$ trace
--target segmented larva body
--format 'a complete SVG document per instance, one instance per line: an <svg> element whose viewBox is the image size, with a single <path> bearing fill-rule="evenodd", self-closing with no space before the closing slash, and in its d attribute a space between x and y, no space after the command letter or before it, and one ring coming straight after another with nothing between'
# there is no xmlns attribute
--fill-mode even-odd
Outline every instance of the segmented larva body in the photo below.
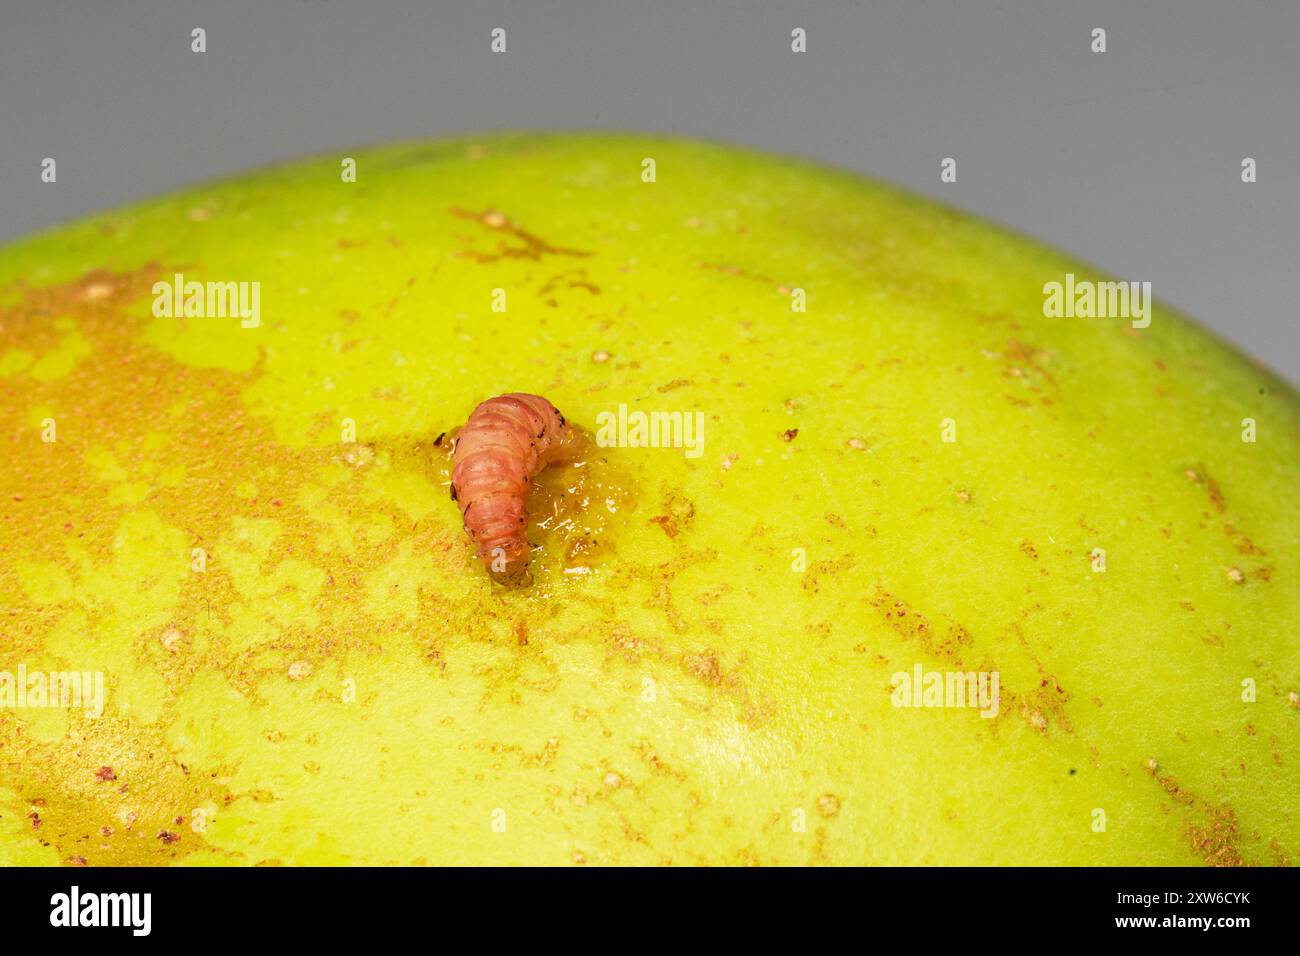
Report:
<svg viewBox="0 0 1300 956"><path fill-rule="evenodd" d="M526 537L526 497L535 475L558 457L571 430L564 417L547 399L531 394L513 393L495 397L478 405L455 438L450 495L460 508L464 528L476 546L477 554L494 578L506 584L525 584L531 546Z"/></svg>

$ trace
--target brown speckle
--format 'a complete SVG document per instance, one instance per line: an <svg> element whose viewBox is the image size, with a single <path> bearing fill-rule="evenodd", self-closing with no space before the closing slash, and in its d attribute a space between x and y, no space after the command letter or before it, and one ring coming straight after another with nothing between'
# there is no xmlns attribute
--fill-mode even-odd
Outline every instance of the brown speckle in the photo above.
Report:
<svg viewBox="0 0 1300 956"><path fill-rule="evenodd" d="M831 793L825 793L818 797L817 802L817 809L819 814L824 818L829 819L835 816L839 813L841 805L840 799L835 795Z"/></svg>
<svg viewBox="0 0 1300 956"><path fill-rule="evenodd" d="M1193 483L1204 484L1211 504L1217 512L1222 513L1226 508L1226 503L1220 487L1216 481L1208 475L1203 465L1198 465L1194 468L1186 469L1184 473Z"/></svg>
<svg viewBox="0 0 1300 956"><path fill-rule="evenodd" d="M116 775L111 766L104 765L100 767L95 774L97 780L102 781L112 781L116 779Z"/></svg>
<svg viewBox="0 0 1300 956"><path fill-rule="evenodd" d="M711 651L697 654L687 654L683 656L683 665L688 673L708 684L717 685L721 680L721 668L715 655Z"/></svg>
<svg viewBox="0 0 1300 956"><path fill-rule="evenodd" d="M650 519L649 518L647 523L658 524L669 538L675 538L679 531L677 523L674 517L670 515L660 515Z"/></svg>
<svg viewBox="0 0 1300 956"><path fill-rule="evenodd" d="M785 430L782 434L783 441L790 442L799 435L799 429L795 428Z"/></svg>
<svg viewBox="0 0 1300 956"><path fill-rule="evenodd" d="M682 387L694 386L694 380L678 378L657 387L656 391L662 394Z"/></svg>

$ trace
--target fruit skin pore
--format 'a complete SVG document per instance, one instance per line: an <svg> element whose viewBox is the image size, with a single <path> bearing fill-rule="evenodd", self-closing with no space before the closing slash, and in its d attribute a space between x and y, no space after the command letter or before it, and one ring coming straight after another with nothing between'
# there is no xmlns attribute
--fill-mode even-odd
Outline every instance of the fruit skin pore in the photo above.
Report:
<svg viewBox="0 0 1300 956"><path fill-rule="evenodd" d="M0 672L102 672L104 709L0 706L0 864L1292 864L1300 851L1300 400L1291 387L1159 304L1147 329L1116 320L1044 317L1044 284L1104 275L988 224L845 172L719 145L628 134L521 133L401 145L357 154L357 183L340 183L338 156L307 160L111 211L0 248L0 424L9 450L0 469ZM636 492L629 508L592 500L562 513L604 520L600 554L581 575L553 559L568 517L536 530L532 588L494 588L450 507L445 441L482 398L512 389L545 395L583 429L617 408L704 416L703 456L672 447L604 448L587 481ZM260 282L260 324L243 329L237 317L152 315L152 285L180 273L199 282ZM969 707L917 706L896 688L920 664L921 674L999 674L996 716ZM640 181L642 158L656 159L657 183Z"/></svg>

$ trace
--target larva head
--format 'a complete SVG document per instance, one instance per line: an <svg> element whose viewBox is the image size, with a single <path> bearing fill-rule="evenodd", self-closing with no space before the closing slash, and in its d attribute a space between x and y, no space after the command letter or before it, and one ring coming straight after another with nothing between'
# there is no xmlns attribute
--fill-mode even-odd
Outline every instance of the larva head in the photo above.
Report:
<svg viewBox="0 0 1300 956"><path fill-rule="evenodd" d="M530 586L534 581L529 569L532 547L523 539L523 546L506 546L498 545L487 549L486 553L479 552L492 581L507 588L520 588Z"/></svg>

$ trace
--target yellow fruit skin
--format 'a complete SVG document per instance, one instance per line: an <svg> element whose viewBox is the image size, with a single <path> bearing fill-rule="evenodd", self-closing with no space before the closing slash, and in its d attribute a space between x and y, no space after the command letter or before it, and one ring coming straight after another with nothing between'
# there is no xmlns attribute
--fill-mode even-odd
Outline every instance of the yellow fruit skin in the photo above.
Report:
<svg viewBox="0 0 1300 956"><path fill-rule="evenodd" d="M516 134L408 145L357 153L358 182L342 183L338 156L277 168L97 216L0 249L0 419L8 453L0 470L0 669L102 671L105 712L0 707L0 862L54 864L1291 864L1300 852L1300 400L1291 388L1164 307L1144 330L1117 319L1044 318L1043 284L1095 271L988 225L848 174L720 146L639 136ZM533 589L495 590L471 554L433 441L488 396L512 390L542 393L585 429L617 407L703 414L704 449L609 448L600 468L629 494L589 575L561 573L556 538L544 535ZM261 282L261 320L154 317L152 285L178 273L199 281ZM996 718L959 708L893 706L894 674L996 670L1002 689Z"/></svg>

